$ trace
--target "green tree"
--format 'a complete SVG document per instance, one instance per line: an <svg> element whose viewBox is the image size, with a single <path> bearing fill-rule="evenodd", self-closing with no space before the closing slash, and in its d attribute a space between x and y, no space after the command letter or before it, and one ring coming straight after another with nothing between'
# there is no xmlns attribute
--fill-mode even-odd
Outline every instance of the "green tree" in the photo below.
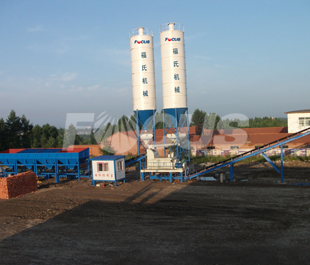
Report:
<svg viewBox="0 0 310 265"><path fill-rule="evenodd" d="M50 135L50 126L47 122L47 124L44 124L42 127L42 133L41 131L42 135L44 135L46 139L49 139Z"/></svg>
<svg viewBox="0 0 310 265"><path fill-rule="evenodd" d="M250 128L267 127L287 127L287 119L281 118L283 119L279 118L266 117L260 118L256 117L254 118L250 118L249 121L249 126L246 126Z"/></svg>
<svg viewBox="0 0 310 265"><path fill-rule="evenodd" d="M118 121L117 126L118 124L118 131L128 131L129 125L129 120L127 116L123 115Z"/></svg>
<svg viewBox="0 0 310 265"><path fill-rule="evenodd" d="M84 144L83 138L79 135L77 134L76 133L74 141L74 145L79 145Z"/></svg>
<svg viewBox="0 0 310 265"><path fill-rule="evenodd" d="M111 146L108 140L106 139L104 139L102 143L102 148L99 148L100 151L102 155L113 155L115 152Z"/></svg>
<svg viewBox="0 0 310 265"><path fill-rule="evenodd" d="M163 129L163 119L162 115L164 114L156 112L155 116L155 120L156 124L155 125L155 129Z"/></svg>
<svg viewBox="0 0 310 265"><path fill-rule="evenodd" d="M110 135L108 136L112 135L118 131L118 129L117 124L116 126L115 124L111 126L111 127Z"/></svg>
<svg viewBox="0 0 310 265"><path fill-rule="evenodd" d="M89 138L87 144L96 144L96 139L95 138L93 129L91 129L90 137Z"/></svg>
<svg viewBox="0 0 310 265"><path fill-rule="evenodd" d="M55 138L55 140L58 136L58 129L54 126L50 126L49 131L49 136Z"/></svg>
<svg viewBox="0 0 310 265"><path fill-rule="evenodd" d="M55 140L58 136L58 130L55 126L51 126L51 125L47 123L48 124L44 124L41 129L41 134L44 134L45 138L48 139L51 137L53 137Z"/></svg>
<svg viewBox="0 0 310 265"><path fill-rule="evenodd" d="M21 120L20 118L21 126L21 146L24 148L30 148L31 146L32 141L33 137L32 132L33 126L30 122L30 120L27 120L25 116L26 115L22 115Z"/></svg>
<svg viewBox="0 0 310 265"><path fill-rule="evenodd" d="M8 148L27 148L31 147L32 137L32 130L33 126L30 122L30 121L26 119L25 115L24 114L21 118L17 116L14 110L12 110L9 115L4 125L4 134L3 134L5 138L4 145L3 147L7 149Z"/></svg>
<svg viewBox="0 0 310 265"><path fill-rule="evenodd" d="M68 147L71 145L73 145L75 143L76 133L77 135L77 130L74 126L73 124L70 124L69 128L65 130L63 142L63 147L67 148Z"/></svg>
<svg viewBox="0 0 310 265"><path fill-rule="evenodd" d="M58 129L58 137L56 139L56 147L62 148L63 147L63 143L65 130L63 128L59 128L61 129Z"/></svg>
<svg viewBox="0 0 310 265"><path fill-rule="evenodd" d="M198 128L198 134L200 134L202 130L204 124L206 113L207 112L197 109L193 112L192 116L190 126L197 126Z"/></svg>
<svg viewBox="0 0 310 265"><path fill-rule="evenodd" d="M47 143L48 139L46 138L45 134L42 134L40 140L40 147L45 148L47 148Z"/></svg>
<svg viewBox="0 0 310 265"><path fill-rule="evenodd" d="M109 121L105 126L101 126L101 128L100 128L95 132L94 136L97 143L99 143L105 139L106 138L110 136L111 136L112 132L112 125Z"/></svg>
<svg viewBox="0 0 310 265"><path fill-rule="evenodd" d="M11 148L20 148L22 147L21 142L22 126L20 120L20 119L16 114L14 110L11 110L11 111L5 123L5 128L6 142L8 147Z"/></svg>
<svg viewBox="0 0 310 265"><path fill-rule="evenodd" d="M53 148L57 147L57 143L56 139L51 136L50 136L46 144L46 148Z"/></svg>
<svg viewBox="0 0 310 265"><path fill-rule="evenodd" d="M5 150L7 146L6 147L5 127L5 123L2 117L0 120L0 151L1 151Z"/></svg>
<svg viewBox="0 0 310 265"><path fill-rule="evenodd" d="M42 129L39 125L35 125L32 130L32 143L31 147L33 148L37 148L41 147L41 139Z"/></svg>
<svg viewBox="0 0 310 265"><path fill-rule="evenodd" d="M130 128L129 130L134 131L136 130L136 117L134 113L133 116L132 114L129 120L129 124Z"/></svg>
<svg viewBox="0 0 310 265"><path fill-rule="evenodd" d="M221 123L219 123L221 119L220 116L215 113L211 113L208 115L207 113L205 116L203 128L204 126L204 129L209 129L211 130L220 129L220 127Z"/></svg>

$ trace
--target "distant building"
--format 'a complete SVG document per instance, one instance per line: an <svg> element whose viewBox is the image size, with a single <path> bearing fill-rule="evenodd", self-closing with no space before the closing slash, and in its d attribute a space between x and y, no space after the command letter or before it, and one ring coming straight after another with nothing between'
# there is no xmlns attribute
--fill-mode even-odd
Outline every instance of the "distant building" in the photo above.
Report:
<svg viewBox="0 0 310 265"><path fill-rule="evenodd" d="M89 148L89 155L92 156L98 156L103 154L100 151L100 146L97 144L92 144L90 145L72 145L68 147L69 149L72 148L76 147L83 148Z"/></svg>
<svg viewBox="0 0 310 265"><path fill-rule="evenodd" d="M287 132L287 127L270 127L266 128L248 128L228 130L204 130L202 136L196 135L191 138L191 153L194 155L239 155L243 153L281 139L290 136L291 134ZM300 156L310 155L310 135L309 135L293 141L283 146L285 150L285 155L292 154ZM267 155L279 155L281 150L279 147L266 152Z"/></svg>
<svg viewBox="0 0 310 265"><path fill-rule="evenodd" d="M238 155L253 149L289 136L293 133L288 132L288 127L247 128L237 129L215 130L203 129L200 135L197 127L195 126L189 128L189 133L191 153L193 155L232 155L230 156ZM80 147L89 147L90 153L91 155L96 156L101 154L99 147L104 149L107 144L114 155L137 155L137 139L135 131L128 131L126 132L116 132L98 145L83 145ZM291 142L284 146L285 154L292 154L300 156L310 155L310 135L304 137ZM156 129L156 144L160 145L164 143L163 135L163 129ZM299 118L303 118L307 121L310 120L310 110L308 111L298 112L299 115L297 120L299 123ZM265 153L268 155L278 155L282 149L276 148ZM164 147L158 147L159 156L164 156ZM294 132L299 131L310 126L310 125L297 127ZM142 146L139 153L145 153L146 151ZM166 139L165 143L169 143L170 139ZM152 145L152 139L147 143Z"/></svg>
<svg viewBox="0 0 310 265"><path fill-rule="evenodd" d="M305 109L307 110L301 110L285 112L287 114L288 126L288 133L295 133L299 131L307 128L310 127L310 109Z"/></svg>

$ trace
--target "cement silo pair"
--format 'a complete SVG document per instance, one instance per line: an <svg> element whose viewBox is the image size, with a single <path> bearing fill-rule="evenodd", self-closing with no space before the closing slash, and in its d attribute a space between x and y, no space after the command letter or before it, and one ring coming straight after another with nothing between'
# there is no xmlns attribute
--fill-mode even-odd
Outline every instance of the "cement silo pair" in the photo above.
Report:
<svg viewBox="0 0 310 265"><path fill-rule="evenodd" d="M188 133L186 79L185 66L184 35L184 28L179 24L170 23L160 26L160 32L161 60L162 70L163 108L163 117L164 129L163 127L164 142L170 141L166 146L172 148L178 158L185 154L188 158L189 146ZM138 143L138 154L140 150L140 140L146 144L151 138L155 142L156 137L155 132L155 122L156 102L155 81L154 60L153 37L152 31L141 27L130 32L131 63L132 69L133 109L136 116L136 123ZM139 128L142 126L141 135Z"/></svg>

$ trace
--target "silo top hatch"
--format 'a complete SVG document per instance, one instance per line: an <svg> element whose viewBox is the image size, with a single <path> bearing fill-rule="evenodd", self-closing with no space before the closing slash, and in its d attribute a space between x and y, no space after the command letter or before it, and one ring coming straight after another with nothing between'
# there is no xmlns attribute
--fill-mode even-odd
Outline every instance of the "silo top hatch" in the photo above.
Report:
<svg viewBox="0 0 310 265"><path fill-rule="evenodd" d="M175 23L174 22L170 23L162 24L160 27L160 33L166 31L171 30L169 31L173 30L176 30L184 32L184 25L179 23Z"/></svg>
<svg viewBox="0 0 310 265"><path fill-rule="evenodd" d="M139 28L134 29L129 32L129 38L130 38L137 35L146 35L153 36L153 31L149 29L143 27L139 27Z"/></svg>

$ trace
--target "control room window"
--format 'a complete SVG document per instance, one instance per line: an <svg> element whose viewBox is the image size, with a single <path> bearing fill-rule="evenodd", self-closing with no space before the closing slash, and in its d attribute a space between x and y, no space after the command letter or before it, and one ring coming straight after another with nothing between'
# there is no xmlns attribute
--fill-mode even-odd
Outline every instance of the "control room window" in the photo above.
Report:
<svg viewBox="0 0 310 265"><path fill-rule="evenodd" d="M117 171L122 171L123 169L123 161L118 161L117 164Z"/></svg>
<svg viewBox="0 0 310 265"><path fill-rule="evenodd" d="M108 165L108 163L98 163L98 171L108 171L109 170Z"/></svg>

